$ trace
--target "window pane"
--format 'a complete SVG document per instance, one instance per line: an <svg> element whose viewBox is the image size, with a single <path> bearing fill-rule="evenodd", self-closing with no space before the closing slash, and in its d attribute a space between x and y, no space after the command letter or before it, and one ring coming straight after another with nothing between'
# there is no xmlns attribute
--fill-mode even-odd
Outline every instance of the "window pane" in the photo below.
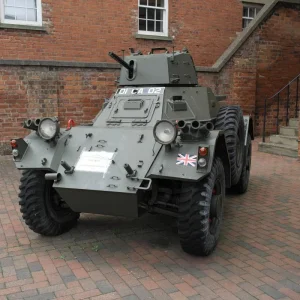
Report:
<svg viewBox="0 0 300 300"><path fill-rule="evenodd" d="M147 25L148 24L147 32L148 31L154 31L154 21L148 21Z"/></svg>
<svg viewBox="0 0 300 300"><path fill-rule="evenodd" d="M161 21L157 21L156 24L156 32L163 32L163 22Z"/></svg>
<svg viewBox="0 0 300 300"><path fill-rule="evenodd" d="M250 19L243 19L243 28L246 28L252 20Z"/></svg>
<svg viewBox="0 0 300 300"><path fill-rule="evenodd" d="M140 5L147 5L147 0L140 0Z"/></svg>
<svg viewBox="0 0 300 300"><path fill-rule="evenodd" d="M146 19L146 8L140 7L139 10L139 18Z"/></svg>
<svg viewBox="0 0 300 300"><path fill-rule="evenodd" d="M156 20L163 20L163 10L157 9L156 12Z"/></svg>
<svg viewBox="0 0 300 300"><path fill-rule="evenodd" d="M27 0L27 8L37 8L36 1L37 0Z"/></svg>
<svg viewBox="0 0 300 300"><path fill-rule="evenodd" d="M254 18L255 16L255 8L250 8L249 11L249 17Z"/></svg>
<svg viewBox="0 0 300 300"><path fill-rule="evenodd" d="M156 0L149 0L148 5L151 6L156 6Z"/></svg>
<svg viewBox="0 0 300 300"><path fill-rule="evenodd" d="M5 3L5 5L10 6L14 6L14 0L6 0Z"/></svg>
<svg viewBox="0 0 300 300"><path fill-rule="evenodd" d="M24 7L22 8L26 7L26 1L24 0L16 0L15 2L15 6L18 7Z"/></svg>
<svg viewBox="0 0 300 300"><path fill-rule="evenodd" d="M248 17L248 8L244 7L243 10L243 15L244 17Z"/></svg>
<svg viewBox="0 0 300 300"><path fill-rule="evenodd" d="M10 7L5 7L5 19L11 20L15 20L15 9Z"/></svg>
<svg viewBox="0 0 300 300"><path fill-rule="evenodd" d="M160 7L164 7L164 0L157 0L157 6Z"/></svg>
<svg viewBox="0 0 300 300"><path fill-rule="evenodd" d="M36 23L37 19L37 14L36 9L27 9L27 21L35 21Z"/></svg>
<svg viewBox="0 0 300 300"><path fill-rule="evenodd" d="M147 14L147 19L151 19L154 20L155 18L155 9L147 9L148 15Z"/></svg>
<svg viewBox="0 0 300 300"><path fill-rule="evenodd" d="M26 9L24 8L15 8L16 16L16 20L21 20L26 21Z"/></svg>
<svg viewBox="0 0 300 300"><path fill-rule="evenodd" d="M139 20L139 30L147 31L146 30L146 20Z"/></svg>

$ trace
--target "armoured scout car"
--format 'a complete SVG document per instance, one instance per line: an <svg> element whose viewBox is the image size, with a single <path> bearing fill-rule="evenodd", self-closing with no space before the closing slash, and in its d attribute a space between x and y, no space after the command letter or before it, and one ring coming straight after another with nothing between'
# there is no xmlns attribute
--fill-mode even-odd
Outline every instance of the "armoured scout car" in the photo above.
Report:
<svg viewBox="0 0 300 300"><path fill-rule="evenodd" d="M75 225L81 212L136 218L146 212L156 213L174 216L178 221L178 233L183 250L194 255L209 255L216 247L220 234L225 196L226 191L230 189L240 193L246 192L248 186L251 161L251 141L254 135L251 116L243 116L240 106L226 106L220 105L221 96L215 95L210 88L199 86L193 60L187 49L180 51L170 51L155 48L146 55L132 52L123 59L110 51L109 55L122 65L117 89L91 124L75 126L71 119L66 127L61 129L59 119L55 117L25 120L23 127L33 130L27 137L11 139L12 153L17 168L23 170L19 194L21 211L26 224L35 232L43 235L54 236L67 231Z"/></svg>

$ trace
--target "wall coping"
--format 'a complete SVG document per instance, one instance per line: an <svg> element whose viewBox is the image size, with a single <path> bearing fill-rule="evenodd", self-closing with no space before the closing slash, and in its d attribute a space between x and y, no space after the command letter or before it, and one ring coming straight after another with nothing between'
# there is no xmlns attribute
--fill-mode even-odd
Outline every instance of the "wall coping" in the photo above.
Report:
<svg viewBox="0 0 300 300"><path fill-rule="evenodd" d="M244 44L248 38L263 21L267 18L269 14L276 5L281 2L288 3L296 4L300 4L300 0L271 0L269 3L264 5L264 6L257 15L257 16L248 26L231 44L224 52L215 63L212 67L204 67L200 66L196 68L198 72L213 72L219 73L226 64L240 48Z"/></svg>
<svg viewBox="0 0 300 300"><path fill-rule="evenodd" d="M111 63L100 62L98 63L80 62L68 61L54 61L32 60L12 60L0 59L0 66L31 66L52 67L62 67L83 68L90 68L111 69L119 69L121 68L119 64Z"/></svg>

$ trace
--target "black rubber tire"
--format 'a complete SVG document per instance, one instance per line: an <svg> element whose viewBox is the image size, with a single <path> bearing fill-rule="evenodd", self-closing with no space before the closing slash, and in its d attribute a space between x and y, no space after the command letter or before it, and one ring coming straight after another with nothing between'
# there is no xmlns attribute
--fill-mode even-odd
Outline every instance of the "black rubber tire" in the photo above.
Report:
<svg viewBox="0 0 300 300"><path fill-rule="evenodd" d="M22 173L19 197L20 210L23 218L30 229L39 234L47 236L56 236L68 231L75 226L80 215L79 213L74 212L68 207L62 207L55 210L53 205L55 189L52 186L53 182L45 180L45 172L34 170L27 170Z"/></svg>
<svg viewBox="0 0 300 300"><path fill-rule="evenodd" d="M219 238L222 223L225 197L225 174L223 165L220 158L216 157L214 160L211 172L207 177L200 182L196 183L183 183L183 185L179 201L178 232L182 249L189 254L200 256L206 256L212 253L217 245ZM214 224L215 226L211 232L211 206L213 194L213 190L217 182L220 186L218 194L221 198L219 217Z"/></svg>
<svg viewBox="0 0 300 300"><path fill-rule="evenodd" d="M241 175L239 182L235 185L231 187L230 191L236 193L242 194L246 192L248 188L249 183L251 166L252 150L251 136L248 134L246 147L245 148L245 158L243 167Z"/></svg>
<svg viewBox="0 0 300 300"><path fill-rule="evenodd" d="M215 124L215 130L223 130L225 135L225 140L229 156L230 165L231 173L231 185L236 185L240 178L242 171L243 166L244 148L244 123L242 109L238 106L226 106L220 108Z"/></svg>

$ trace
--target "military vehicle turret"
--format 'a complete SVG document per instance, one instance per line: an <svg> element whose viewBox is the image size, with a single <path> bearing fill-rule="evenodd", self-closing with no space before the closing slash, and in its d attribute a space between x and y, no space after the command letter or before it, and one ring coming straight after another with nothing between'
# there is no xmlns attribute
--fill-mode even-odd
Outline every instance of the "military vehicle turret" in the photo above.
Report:
<svg viewBox="0 0 300 300"><path fill-rule="evenodd" d="M81 212L136 218L147 212L169 215L176 217L178 221L178 233L183 250L194 255L210 255L218 243L221 228L226 191L230 189L240 193L246 192L249 180L251 161L251 140L253 140L253 128L251 116L244 116L239 106L221 106L220 101L225 97L215 95L210 88L199 86L194 62L188 50L170 52L165 49L152 49L149 54L133 53L123 59L110 51L109 55L122 65L117 89L110 99L104 103L103 108L89 126L81 125L75 126L71 119L65 128L61 128L59 119L51 116L44 118L26 120L23 126L33 131L24 138L11 139L12 153L16 167L23 171L20 188L20 205L24 220L31 229L39 234L51 236L62 234L74 226Z"/></svg>

